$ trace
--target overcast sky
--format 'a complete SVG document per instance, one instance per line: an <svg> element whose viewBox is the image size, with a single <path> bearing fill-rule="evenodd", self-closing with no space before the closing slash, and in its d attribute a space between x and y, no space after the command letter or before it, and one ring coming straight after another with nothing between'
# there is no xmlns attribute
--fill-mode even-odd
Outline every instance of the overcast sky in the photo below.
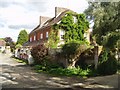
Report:
<svg viewBox="0 0 120 90"><path fill-rule="evenodd" d="M39 16L43 16L54 17L55 13L55 7L62 7L70 9L78 13L82 13L88 6L88 4L86 0L0 0L0 38L9 37L10 37L15 41L16 41L19 33L21 29L26 29L28 33L34 29L39 23Z"/></svg>

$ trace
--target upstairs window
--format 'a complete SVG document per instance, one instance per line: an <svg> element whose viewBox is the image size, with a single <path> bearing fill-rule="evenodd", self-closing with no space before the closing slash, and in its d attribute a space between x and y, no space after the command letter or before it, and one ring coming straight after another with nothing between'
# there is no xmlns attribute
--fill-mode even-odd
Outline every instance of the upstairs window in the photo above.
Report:
<svg viewBox="0 0 120 90"><path fill-rule="evenodd" d="M46 38L48 38L48 32L46 32Z"/></svg>
<svg viewBox="0 0 120 90"><path fill-rule="evenodd" d="M36 35L34 35L34 42L36 39Z"/></svg>
<svg viewBox="0 0 120 90"><path fill-rule="evenodd" d="M32 37L30 37L30 42L32 42Z"/></svg>
<svg viewBox="0 0 120 90"><path fill-rule="evenodd" d="M73 17L74 23L78 22L77 21L77 19L74 15Z"/></svg>
<svg viewBox="0 0 120 90"><path fill-rule="evenodd" d="M65 31L64 30L60 30L60 40L63 40L64 39Z"/></svg>
<svg viewBox="0 0 120 90"><path fill-rule="evenodd" d="M43 39L43 34L41 32L40 37L40 39Z"/></svg>

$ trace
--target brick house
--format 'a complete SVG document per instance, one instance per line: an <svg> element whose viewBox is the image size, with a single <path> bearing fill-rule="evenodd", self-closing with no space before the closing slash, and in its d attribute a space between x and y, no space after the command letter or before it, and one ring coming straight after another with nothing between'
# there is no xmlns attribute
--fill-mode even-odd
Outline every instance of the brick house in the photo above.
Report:
<svg viewBox="0 0 120 90"><path fill-rule="evenodd" d="M24 42L23 47L21 47L15 50L15 57L23 59L27 59L29 62L29 60L31 57L30 51L32 47L37 45L46 43L48 40L49 35L51 30L52 30L52 26L57 23L59 23L59 22L61 19L66 13L67 12L71 10L68 9L59 7L55 7L55 17L51 18L50 17L40 16L39 21L39 25L36 26L29 34L29 39L25 44ZM60 43L58 44L64 43L63 40L64 31L63 30L59 30L58 34L60 39Z"/></svg>
<svg viewBox="0 0 120 90"><path fill-rule="evenodd" d="M68 11L72 11L66 8L56 7L55 8L55 16L53 18L42 16L40 16L39 21L39 25L36 26L29 34L29 38L28 42L24 43L23 47L22 47L18 50L20 50L19 53L17 49L16 52L16 57L24 59L27 59L29 63L32 59L31 58L31 56L30 49L34 46L41 44L43 44L47 42L49 37L49 35L52 29L52 26L55 24L59 24L63 16L65 16ZM58 31L58 35L60 42L59 41L58 46L62 44L64 44L64 41L63 37L65 33L65 32L64 30L60 30ZM90 34L89 29L85 34L84 36L86 37L89 42L90 40ZM52 53L51 51L50 53Z"/></svg>
<svg viewBox="0 0 120 90"><path fill-rule="evenodd" d="M64 15L65 17L65 15L68 11L72 11L66 8L56 7L55 8L55 17L52 18L48 17L40 16L39 23L39 25L30 32L29 37L29 41L24 44L23 46L30 46L31 47L37 45L41 43L44 43L48 41L49 34L51 30L53 25L56 24L58 24L61 20ZM65 34L64 30L60 30L59 29L58 34L60 41L58 45L63 44L64 43L63 36ZM89 42L90 37L89 39L90 34L89 36L89 29L88 32L86 32L85 36L88 40Z"/></svg>

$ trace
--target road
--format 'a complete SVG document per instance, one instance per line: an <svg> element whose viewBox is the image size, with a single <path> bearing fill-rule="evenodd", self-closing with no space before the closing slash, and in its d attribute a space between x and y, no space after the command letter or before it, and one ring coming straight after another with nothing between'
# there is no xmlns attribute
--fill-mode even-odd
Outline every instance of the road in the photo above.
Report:
<svg viewBox="0 0 120 90"><path fill-rule="evenodd" d="M22 90L29 88L31 88L30 90L34 89L35 88L39 90L72 90L82 90L84 88L89 88L93 90L94 89L96 90L96 88L118 88L118 75L113 75L101 77L96 77L84 79L80 77L69 77L61 76L61 77L49 75L41 73L36 73L33 69L33 67L31 67L23 63L19 63L12 58L11 59L9 55L5 55L1 53L0 54L0 85L2 85L1 88L10 90L16 90L16 88L20 88Z"/></svg>

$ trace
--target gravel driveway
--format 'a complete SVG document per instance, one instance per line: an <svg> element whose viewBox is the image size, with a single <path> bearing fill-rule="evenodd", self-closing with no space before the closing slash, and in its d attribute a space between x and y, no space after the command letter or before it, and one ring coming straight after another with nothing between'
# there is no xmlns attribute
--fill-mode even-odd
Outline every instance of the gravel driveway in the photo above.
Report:
<svg viewBox="0 0 120 90"><path fill-rule="evenodd" d="M49 75L41 73L39 73L39 74L34 71L32 67L29 66L24 64L25 63L19 63L12 58L11 59L9 55L5 55L0 53L0 85L3 85L0 87L10 90L10 89L13 90L13 89L16 90L16 88L21 88L21 90L26 90L28 87L31 90L35 88L38 90L86 90L82 88L89 88L93 90L94 89L96 90L96 88L118 88L118 75L113 75L101 77L96 77L84 79L80 77L64 77L66 76L61 77Z"/></svg>

